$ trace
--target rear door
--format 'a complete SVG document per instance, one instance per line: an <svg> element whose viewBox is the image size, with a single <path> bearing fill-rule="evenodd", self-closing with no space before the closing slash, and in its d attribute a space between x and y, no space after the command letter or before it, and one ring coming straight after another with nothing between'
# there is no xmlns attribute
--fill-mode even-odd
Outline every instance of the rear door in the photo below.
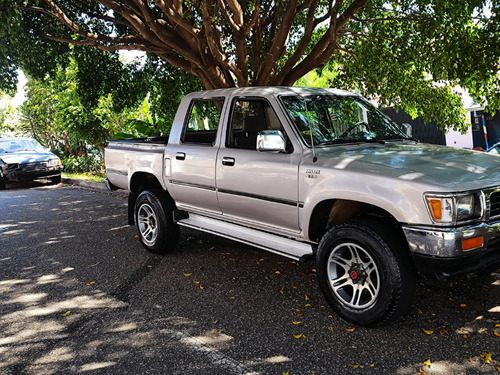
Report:
<svg viewBox="0 0 500 375"><path fill-rule="evenodd" d="M170 174L169 178L171 193L178 206L191 211L215 213L221 213L217 198L215 176L217 155L219 144L218 139L219 123L224 102L224 98L211 98L209 99L193 99L188 110L183 129L179 142L173 146L169 162L170 164Z"/></svg>

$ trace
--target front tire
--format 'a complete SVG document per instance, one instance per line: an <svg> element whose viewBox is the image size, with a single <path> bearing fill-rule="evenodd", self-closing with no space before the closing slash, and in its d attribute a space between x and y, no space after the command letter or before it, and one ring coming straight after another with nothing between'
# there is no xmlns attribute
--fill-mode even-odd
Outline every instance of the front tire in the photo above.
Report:
<svg viewBox="0 0 500 375"><path fill-rule="evenodd" d="M415 272L409 260L408 252L401 240L396 241L397 235L386 233L382 230L375 230L376 226L371 226L356 222L349 222L332 227L325 235L320 243L317 256L318 266L318 281L321 289L327 301L338 314L347 321L363 326L372 326L395 319L407 311L413 298L415 287Z"/></svg>
<svg viewBox="0 0 500 375"><path fill-rule="evenodd" d="M143 191L138 197L135 204L134 215L136 226L138 230L140 242L150 252L163 254L173 250L178 243L179 235L179 226L173 222L172 214L174 207L174 203L163 190L157 189Z"/></svg>
<svg viewBox="0 0 500 375"><path fill-rule="evenodd" d="M57 184L61 183L62 180L61 175L57 175L57 176L50 177L50 179L51 183L56 184Z"/></svg>

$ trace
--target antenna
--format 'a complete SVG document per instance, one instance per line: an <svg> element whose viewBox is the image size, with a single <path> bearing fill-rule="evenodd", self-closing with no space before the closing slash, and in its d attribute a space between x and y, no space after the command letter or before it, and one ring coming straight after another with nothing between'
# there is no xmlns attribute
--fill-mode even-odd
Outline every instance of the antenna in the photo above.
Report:
<svg viewBox="0 0 500 375"><path fill-rule="evenodd" d="M301 96L302 100L303 99L306 111L306 117L310 133L310 137L312 150L313 156L313 162L315 163L318 159L316 155L314 141L313 136L313 132L311 122L309 119L309 112L306 99L305 97Z"/></svg>

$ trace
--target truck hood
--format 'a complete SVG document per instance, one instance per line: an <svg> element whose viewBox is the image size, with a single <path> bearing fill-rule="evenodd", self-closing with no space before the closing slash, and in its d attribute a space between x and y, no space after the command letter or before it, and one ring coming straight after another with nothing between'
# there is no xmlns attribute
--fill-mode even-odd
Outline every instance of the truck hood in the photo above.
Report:
<svg viewBox="0 0 500 375"><path fill-rule="evenodd" d="M341 145L315 149L319 160L314 164L314 168L320 167L338 169L343 169L348 171L387 177L433 185L441 190L443 188L448 191L464 191L500 185L500 157L473 151L429 144L391 141L384 144L366 143L361 144Z"/></svg>
<svg viewBox="0 0 500 375"><path fill-rule="evenodd" d="M7 164L20 164L46 161L51 159L55 159L58 157L50 152L23 151L8 153L0 153L0 160Z"/></svg>

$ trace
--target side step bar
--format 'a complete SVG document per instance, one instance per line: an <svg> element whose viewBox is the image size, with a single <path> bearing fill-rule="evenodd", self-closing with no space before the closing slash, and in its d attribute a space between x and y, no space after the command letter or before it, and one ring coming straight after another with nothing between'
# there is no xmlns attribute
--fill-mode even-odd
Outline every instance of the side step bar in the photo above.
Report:
<svg viewBox="0 0 500 375"><path fill-rule="evenodd" d="M178 225L210 233L246 244L299 261L302 261L313 254L313 246L309 244L303 243L272 234L263 232L242 226L198 215L190 213L188 218L184 218L177 221Z"/></svg>

